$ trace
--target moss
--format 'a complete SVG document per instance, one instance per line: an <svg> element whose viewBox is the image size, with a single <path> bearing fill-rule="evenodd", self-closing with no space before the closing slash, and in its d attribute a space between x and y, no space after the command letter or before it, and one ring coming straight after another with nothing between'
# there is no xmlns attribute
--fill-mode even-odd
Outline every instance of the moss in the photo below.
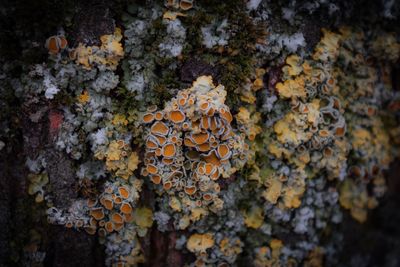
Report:
<svg viewBox="0 0 400 267"><path fill-rule="evenodd" d="M231 14L245 10L246 10L245 1L239 0L223 1L207 0L203 0L205 1L201 1L201 6L206 9L208 13L212 14L218 17L225 17L228 15L226 14Z"/></svg>
<svg viewBox="0 0 400 267"><path fill-rule="evenodd" d="M157 103L159 106L163 106L163 103L172 97L171 90L179 88L181 84L178 80L176 73L172 70L166 70L161 72L161 77L156 81L154 86L153 89L157 94Z"/></svg>
<svg viewBox="0 0 400 267"><path fill-rule="evenodd" d="M161 16L160 18L158 18L153 21L152 22L152 31L157 32L165 32L166 28L167 28L165 24L164 25L163 20Z"/></svg>
<svg viewBox="0 0 400 267"><path fill-rule="evenodd" d="M163 22L162 17L160 17L152 21L152 25L150 27L150 31L146 38L143 42L145 49L149 54L156 55L158 54L158 47L162 40L165 35L167 27L166 26ZM156 58L158 57L153 56Z"/></svg>
<svg viewBox="0 0 400 267"><path fill-rule="evenodd" d="M186 43L182 53L183 57L186 58L198 54L202 54L203 49L202 44L202 37L201 28L208 24L212 22L212 16L204 11L199 10L192 16L187 17L182 19L183 24L186 28L187 35L186 38Z"/></svg>
<svg viewBox="0 0 400 267"><path fill-rule="evenodd" d="M128 88L122 86L117 88L115 94L115 98L118 100L114 102L114 107L117 113L126 114L124 113L128 110L133 109L138 107L138 102L135 98L135 94L133 94L126 89Z"/></svg>
<svg viewBox="0 0 400 267"><path fill-rule="evenodd" d="M228 92L233 92L240 87L247 78L249 78L252 70L253 61L252 57L242 54L235 56L229 57L224 60L228 61L222 65L225 70L221 78L222 83L227 87Z"/></svg>
<svg viewBox="0 0 400 267"><path fill-rule="evenodd" d="M60 90L60 92L55 95L54 102L58 104L60 106L66 106L68 107L72 105L76 102L76 97L72 96L71 94L64 90Z"/></svg>

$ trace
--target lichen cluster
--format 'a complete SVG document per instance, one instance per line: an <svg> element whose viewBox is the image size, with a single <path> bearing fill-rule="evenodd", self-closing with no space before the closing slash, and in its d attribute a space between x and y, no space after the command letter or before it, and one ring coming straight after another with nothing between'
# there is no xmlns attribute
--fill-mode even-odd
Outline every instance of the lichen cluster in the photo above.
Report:
<svg viewBox="0 0 400 267"><path fill-rule="evenodd" d="M223 201L218 197L220 190L219 179L227 179L246 164L248 146L245 142L244 136L239 134L231 125L233 118L229 108L225 103L226 92L222 85L215 86L210 76L201 76L193 84L191 88L179 92L177 97L168 102L163 110L159 111L152 107L143 115L143 122L148 125L145 143L146 148L144 160L146 164L141 175L148 176L153 183L160 186L160 193L167 193L170 197L169 204L172 210L186 214L179 220L179 229L185 229L191 221L196 221L208 213L208 208L212 211L217 211L223 209Z"/></svg>
<svg viewBox="0 0 400 267"><path fill-rule="evenodd" d="M46 204L48 222L98 236L106 251L106 264L110 266L133 266L147 261L143 249L143 239L156 232L177 234L172 250L180 253L188 266L321 266L325 258L333 262L340 238L329 236L347 213L360 223L367 221L368 210L376 207L386 190L384 173L398 154L399 136L398 92L394 91L389 75L393 63L399 60L400 45L395 34L373 29L369 31L342 26L338 30L322 29L321 39L311 48L307 48L303 34L288 26L291 32L276 28L270 23L273 12L266 3L255 1L209 5L186 0L147 4L130 4L121 19L122 27L115 27L114 33L99 36L99 47L80 43L70 48L66 33L52 36L42 42L48 53L48 60L42 64L24 66L22 76L10 82L19 98L30 103L46 101L54 106L36 112L28 118L33 122L48 112L50 145L70 157L75 172L77 188L77 199L67 199L61 207L55 204L51 184L52 177L46 171L45 150L26 162L30 170L28 190L38 203ZM300 23L289 15L295 11L286 6L282 11L290 26Z"/></svg>
<svg viewBox="0 0 400 267"><path fill-rule="evenodd" d="M101 66L103 68L112 70L116 70L119 62L124 56L124 51L121 43L122 37L121 29L116 28L114 34L108 35L104 35L100 37L101 46L86 46L81 43L75 48L69 51L69 56L71 60L75 60L76 63L81 65L87 69L91 69L93 65Z"/></svg>

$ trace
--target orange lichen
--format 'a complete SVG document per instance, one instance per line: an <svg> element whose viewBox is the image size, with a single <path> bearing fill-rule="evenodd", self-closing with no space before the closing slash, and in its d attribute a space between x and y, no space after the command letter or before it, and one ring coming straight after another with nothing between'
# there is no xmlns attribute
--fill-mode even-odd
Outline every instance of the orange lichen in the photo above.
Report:
<svg viewBox="0 0 400 267"><path fill-rule="evenodd" d="M87 205L89 208L93 207L97 204L97 200L92 199L88 199L87 201Z"/></svg>
<svg viewBox="0 0 400 267"><path fill-rule="evenodd" d="M97 230L99 235L103 237L113 232L122 230L127 223L133 223L134 203L140 198L138 193L141 189L142 182L134 178L131 178L127 181L124 179L117 180L112 183L107 182L102 193L99 197L99 201L88 200L87 203L90 204L89 212L90 220L89 219L90 228L84 229L91 233Z"/></svg>
<svg viewBox="0 0 400 267"><path fill-rule="evenodd" d="M102 220L104 217L104 213L103 208L99 207L100 208L95 208L90 211L90 216L91 216L97 220Z"/></svg>
<svg viewBox="0 0 400 267"><path fill-rule="evenodd" d="M165 123L157 121L151 128L151 132L156 135L159 134L164 136L168 134L169 129L165 124Z"/></svg>
<svg viewBox="0 0 400 267"><path fill-rule="evenodd" d="M185 120L185 116L182 111L178 111L180 110L176 111L172 111L170 114L170 120L175 123L179 123L184 121Z"/></svg>
<svg viewBox="0 0 400 267"><path fill-rule="evenodd" d="M185 194L186 193L189 195L193 195L197 190L195 186L186 186L184 190L185 190Z"/></svg>
<svg viewBox="0 0 400 267"><path fill-rule="evenodd" d="M220 144L222 145L218 145L217 152L217 156L218 154L219 158L224 159L230 156L230 151L229 147L225 144Z"/></svg>
<svg viewBox="0 0 400 267"><path fill-rule="evenodd" d="M120 208L121 212L124 214L130 214L132 211L133 210L130 204L128 203L122 203L121 207Z"/></svg>
<svg viewBox="0 0 400 267"><path fill-rule="evenodd" d="M193 6L193 0L181 0L179 5L181 9L186 11L187 10L191 9Z"/></svg>
<svg viewBox="0 0 400 267"><path fill-rule="evenodd" d="M114 228L114 226L112 222L106 222L105 227L106 230L108 230L106 231L110 233L113 232Z"/></svg>
<svg viewBox="0 0 400 267"><path fill-rule="evenodd" d="M175 145L173 144L165 144L167 145L163 146L162 153L163 156L169 158L174 156L176 151Z"/></svg>
<svg viewBox="0 0 400 267"><path fill-rule="evenodd" d="M143 122L146 123L151 123L153 121L155 117L154 118L154 114L150 113L146 113L148 114L144 114L143 118Z"/></svg>
<svg viewBox="0 0 400 267"><path fill-rule="evenodd" d="M122 218L121 214L117 213L113 213L115 214L112 214L111 218L114 223L121 224L123 223L123 216Z"/></svg>
<svg viewBox="0 0 400 267"><path fill-rule="evenodd" d="M119 186L118 191L121 197L125 199L129 198L129 192L127 188L125 187L120 187Z"/></svg>
<svg viewBox="0 0 400 267"><path fill-rule="evenodd" d="M161 176L159 175L154 175L151 177L151 181L155 184L160 184L161 180Z"/></svg>
<svg viewBox="0 0 400 267"><path fill-rule="evenodd" d="M100 202L106 209L111 210L113 207L113 200L109 198L102 198L101 197Z"/></svg>
<svg viewBox="0 0 400 267"><path fill-rule="evenodd" d="M193 84L191 88L180 91L177 96L167 103L165 109L161 111L150 110L146 112L155 112L156 120L148 128L146 139L145 167L141 174L148 174L153 183L162 185L162 190L176 193L184 198L192 197L184 202L190 206L202 205L202 201L207 201L206 205L217 203L216 207L222 207L214 190L216 182L221 176L228 177L238 169L233 166L241 167L245 163L247 147L243 137L237 134L231 125L233 118L228 107L224 104L226 93L222 85L215 86L210 76L201 76ZM209 185L200 187L200 179L206 179ZM143 122L147 124L151 120L143 118ZM160 114L159 119L156 114Z"/></svg>
<svg viewBox="0 0 400 267"><path fill-rule="evenodd" d="M45 45L49 52L49 53L54 55L59 53L59 52L63 50L67 47L68 43L65 37L63 36L50 36L46 41L46 45Z"/></svg>
<svg viewBox="0 0 400 267"><path fill-rule="evenodd" d="M191 137L191 141L192 139L194 143L198 145L205 144L203 143L207 142L210 135L209 132L205 132L207 133L192 134Z"/></svg>
<svg viewBox="0 0 400 267"><path fill-rule="evenodd" d="M147 170L149 174L156 174L158 170L158 169L155 165L151 164L148 164L147 166Z"/></svg>
<svg viewBox="0 0 400 267"><path fill-rule="evenodd" d="M96 233L96 228L94 227L89 226L85 226L84 229L88 234L93 235Z"/></svg>

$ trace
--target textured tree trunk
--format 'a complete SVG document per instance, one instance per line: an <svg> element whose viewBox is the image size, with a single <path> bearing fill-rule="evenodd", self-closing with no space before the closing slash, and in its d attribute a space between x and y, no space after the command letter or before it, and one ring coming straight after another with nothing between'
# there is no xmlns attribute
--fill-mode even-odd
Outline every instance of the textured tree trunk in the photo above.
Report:
<svg viewBox="0 0 400 267"><path fill-rule="evenodd" d="M9 103L17 106L10 115L15 124L16 134L12 144L8 144L6 148L1 151L0 158L0 223L2 227L0 234L0 266L11 266L15 265L32 266L40 266L40 260L32 258L24 258L25 252L37 249L31 247L32 240L36 235L32 231L39 234L41 241L38 250L45 253L43 262L45 266L103 266L105 261L104 254L104 247L100 245L96 237L89 235L84 232L72 231L64 227L48 224L44 213L46 209L45 204L37 204L28 193L27 177L29 173L25 163L28 158L35 159L40 151L45 151L45 159L48 164L49 183L54 193L53 203L58 207L67 208L77 197L77 182L71 159L63 152L58 151L54 146L55 136L58 130L51 127L51 116L62 116L59 110L48 103ZM114 22L107 6L104 1L80 1L75 3L77 12L73 17L74 29L73 35L76 42L83 42L89 44L97 44L100 36L114 31ZM19 15L32 12L39 15L32 20L41 23L46 23L40 16L50 17L52 13L63 14L63 2L43 1L39 3L18 2L14 5L12 1L5 4L5 8L15 8L15 14ZM48 32L25 32L26 36L31 34L40 39L45 39ZM5 17L1 24L13 27L5 21L10 17ZM44 29L48 29L47 25L41 25ZM17 23L22 18L15 18Z"/></svg>
<svg viewBox="0 0 400 267"><path fill-rule="evenodd" d="M82 232L48 224L44 215L46 209L45 204L37 204L28 193L27 177L29 173L25 163L28 158L36 158L39 152L44 150L50 185L55 196L53 202L58 207L66 208L78 197L76 179L72 161L65 153L54 149L54 136L58 131L51 126L52 116L62 116L58 108L46 103L20 103L15 99L9 104L16 107L9 116L15 130L14 139L0 152L0 224L2 228L0 232L0 266L35 266L41 261L31 258L24 258L24 252L34 250L30 245L32 240L40 236L40 251L44 253L44 266L103 266L105 261L104 246L100 245L96 237ZM347 259L351 255L367 255L373 251L380 251L372 254L374 266L379 266L379 259L385 253L384 248L395 246L400 249L399 213L400 203L399 163L397 162L389 176L389 191L383 203L373 213L371 222L360 228L348 217L342 225L345 234L343 259ZM81 42L89 45L98 44L99 36L112 33L115 27L114 16L115 6L111 7L110 1L76 1L77 7L73 19L72 45ZM149 234L141 240L144 254L148 260L145 266L181 266L188 262L187 255L183 255L175 249L176 233L160 233L154 225ZM28 15L31 9L37 10L31 15L37 17L47 13L46 18L51 18L53 13L61 16L65 15L58 1L42 1L44 6L17 1L15 15L17 20L22 16ZM189 82L199 75L208 74L218 77L219 71L192 59L183 66L181 81ZM4 17L0 25L8 38L21 38L25 35L31 35L40 40L45 39L49 32L28 32L13 37L13 32L17 31L9 17ZM308 45L314 44L320 39L316 24L311 24L301 31L310 36ZM151 192L143 192L145 201L152 202L154 197ZM45 29L54 28L45 26L45 19L38 19ZM6 9L13 6L12 0L5 2ZM367 242L381 245L369 247L365 246ZM395 86L399 86L398 72L395 81ZM8 56L16 56L21 49L16 48L16 53ZM397 248L398 256L400 252Z"/></svg>

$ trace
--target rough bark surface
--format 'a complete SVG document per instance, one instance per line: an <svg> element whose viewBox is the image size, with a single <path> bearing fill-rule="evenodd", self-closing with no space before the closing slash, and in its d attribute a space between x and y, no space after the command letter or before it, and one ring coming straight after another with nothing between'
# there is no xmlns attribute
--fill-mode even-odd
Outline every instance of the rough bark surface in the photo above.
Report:
<svg viewBox="0 0 400 267"><path fill-rule="evenodd" d="M31 205L36 205L27 192L26 178L29 173L25 165L26 158L35 158L44 147L50 184L54 197L53 201L56 206L66 208L78 197L76 180L72 161L62 152L57 151L54 147L54 137L57 133L57 125L52 124L52 116L59 116L59 111L45 103L23 103L21 116L13 116L19 126L13 146L0 154L0 224L3 228L0 232L0 266L13 266L11 259L20 255L20 250L27 249L22 246L28 238L28 231L36 228L42 235L44 247L39 249L47 254L44 261L45 266L104 266L104 248L94 236L57 226L50 225L41 219L40 208L30 209ZM343 253L341 257L343 262L349 262L349 266L354 266L351 257L370 257L371 266L379 266L385 256L387 261L400 255L400 233L398 225L400 224L400 187L399 178L400 164L397 162L388 176L390 190L381 204L372 214L370 221L362 227L350 218L346 218L342 226L345 236ZM81 1L78 7L78 12L72 21L74 25L73 39L76 44L80 42L91 45L98 45L98 39L100 35L112 33L115 25L110 10L103 1L93 1L89 2ZM143 239L142 244L145 256L149 259L145 266L183 266L190 256L182 254L175 249L176 233L164 233L158 232L154 226L148 237ZM218 79L220 71L192 58L183 65L180 76L182 81L190 82L197 76L210 74ZM313 23L300 30L304 33L308 45L313 46L320 38L319 30L321 26ZM280 68L269 73L268 84L272 87L278 81ZM144 193L145 201L152 202L153 195ZM22 15L28 9L27 4L20 3ZM398 70L394 77L395 86L399 87ZM54 0L53 5L46 6L48 12L58 3ZM46 36L47 32L41 33Z"/></svg>

